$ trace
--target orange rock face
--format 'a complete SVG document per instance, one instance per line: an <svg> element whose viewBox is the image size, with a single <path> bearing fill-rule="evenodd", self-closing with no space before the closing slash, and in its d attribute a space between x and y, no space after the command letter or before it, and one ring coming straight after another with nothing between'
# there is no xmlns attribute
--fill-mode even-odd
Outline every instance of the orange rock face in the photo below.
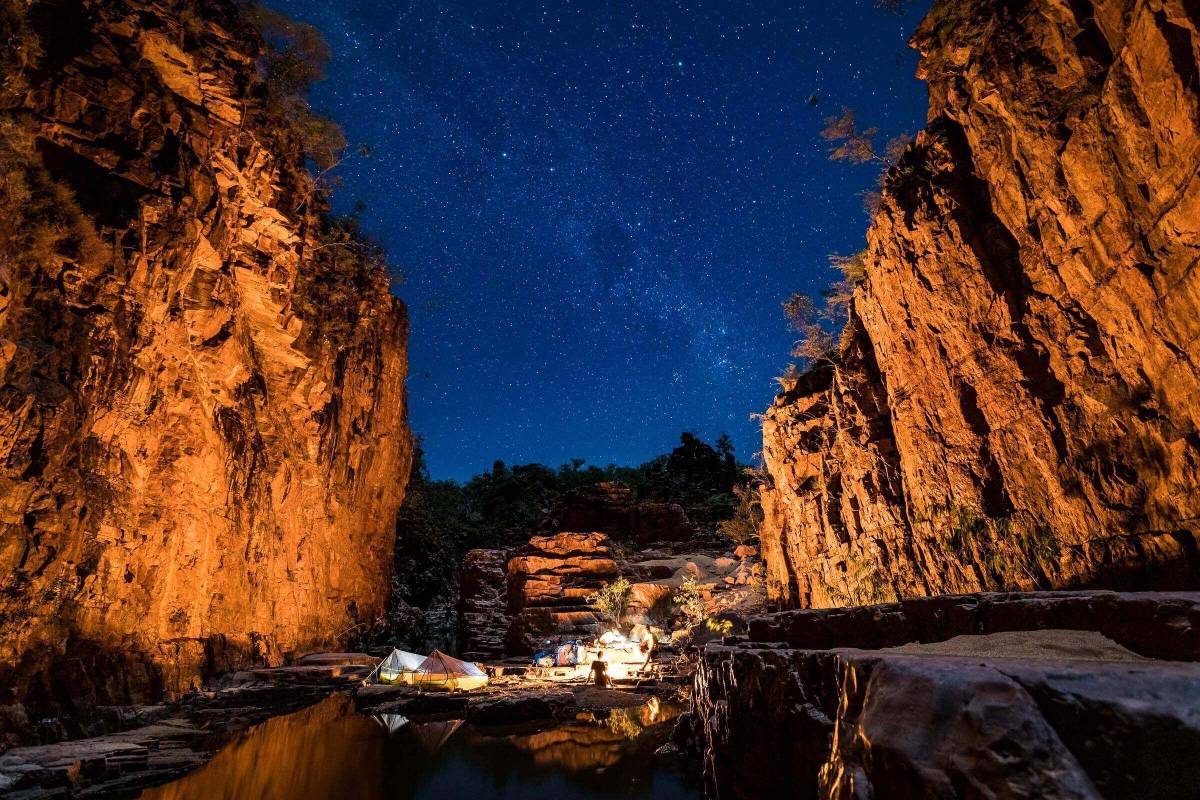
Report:
<svg viewBox="0 0 1200 800"><path fill-rule="evenodd" d="M549 536L533 536L527 545L513 552L507 562L507 588L512 624L507 633L506 645L509 652L520 654L533 653L544 639L592 635L602 618L589 602L590 597L607 582L619 576L619 567L611 551L612 542L606 534L595 532L564 532Z"/></svg>
<svg viewBox="0 0 1200 800"><path fill-rule="evenodd" d="M410 463L410 436L405 423L406 313L379 269L348 276L323 274L315 237L321 213L297 146L267 121L254 63L262 43L224 3L85 0L71 23L35 13L2 22L41 44L16 54L25 84L6 82L0 148L7 180L0 194L3 257L0 268L0 638L1 683L28 684L27 703L55 697L110 702L181 690L213 672L338 645L356 623L382 611L391 559L394 520Z"/></svg>
<svg viewBox="0 0 1200 800"><path fill-rule="evenodd" d="M928 127L889 175L881 207L868 236L866 277L853 294L849 326L834 363L819 365L778 397L764 419L764 454L772 485L763 494L766 521L762 537L771 597L785 606L835 606L946 592L1104 584L1121 587L1194 585L1200 575L1200 367L1200 178L1200 34L1195 6L1186 0L998 3L958 0L937 4L915 37L932 100Z"/></svg>

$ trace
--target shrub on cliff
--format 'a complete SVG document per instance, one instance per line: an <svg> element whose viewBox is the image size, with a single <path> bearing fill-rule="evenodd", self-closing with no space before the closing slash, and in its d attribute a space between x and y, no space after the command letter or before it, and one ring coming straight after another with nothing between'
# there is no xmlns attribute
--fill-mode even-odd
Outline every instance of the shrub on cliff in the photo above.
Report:
<svg viewBox="0 0 1200 800"><path fill-rule="evenodd" d="M0 305L6 307L18 288L13 284L37 266L43 269L68 270L73 274L83 265L97 265L107 261L108 252L89 218L81 210L73 192L48 172L35 152L35 144L30 134L8 120L0 120L0 239L5 245L0 251ZM36 324L59 325L59 320L39 319Z"/></svg>
<svg viewBox="0 0 1200 800"><path fill-rule="evenodd" d="M755 473L751 473L747 482L736 485L733 489L737 502L734 508L732 517L719 523L717 527L718 532L736 544L741 545L758 539L763 519L763 512L760 502L760 481Z"/></svg>
<svg viewBox="0 0 1200 800"><path fill-rule="evenodd" d="M844 161L859 165L874 164L881 166L877 179L877 189L862 192L864 208L870 216L878 211L881 199L881 193L888 171L898 163L901 157L913 140L909 134L896 135L886 142L881 150L877 149L875 141L881 131L873 126L862 130L858 125L856 112L850 108L844 108L840 115L827 117L821 136L832 144L827 156L834 161Z"/></svg>
<svg viewBox="0 0 1200 800"><path fill-rule="evenodd" d="M268 114L320 170L328 170L337 163L346 146L346 141L340 127L328 117L313 110L307 96L312 85L325 77L323 69L331 56L331 49L318 29L260 5L256 4L243 7L243 17L258 30L266 46L258 66L264 82Z"/></svg>
<svg viewBox="0 0 1200 800"><path fill-rule="evenodd" d="M844 107L841 115L826 118L825 127L821 133L822 138L833 143L829 153L829 159L836 161L848 161L854 164L879 163L886 169L896 164L901 155L912 141L912 137L904 134L893 137L886 142L882 151L878 150L874 142L879 133L879 129L874 127L859 129L855 110Z"/></svg>
<svg viewBox="0 0 1200 800"><path fill-rule="evenodd" d="M316 344L318 339L327 338L336 344L347 340L365 310L362 305L365 299L378 297L387 291L389 269L382 246L363 232L357 219L351 216L333 216L325 215L314 223L314 242L307 252L308 258L298 273L292 299L295 310L309 322L302 334L301 346Z"/></svg>
<svg viewBox="0 0 1200 800"><path fill-rule="evenodd" d="M836 340L820 323L816 306L812 298L802 292L796 292L783 302L782 307L791 328L800 335L794 344L790 355L809 363L819 359L832 357Z"/></svg>

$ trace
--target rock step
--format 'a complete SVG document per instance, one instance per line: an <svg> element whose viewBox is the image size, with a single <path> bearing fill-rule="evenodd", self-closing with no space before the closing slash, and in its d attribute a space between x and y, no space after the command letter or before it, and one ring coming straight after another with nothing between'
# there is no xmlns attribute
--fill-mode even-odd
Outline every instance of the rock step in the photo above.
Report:
<svg viewBox="0 0 1200 800"><path fill-rule="evenodd" d="M295 666L374 666L378 663L378 659L367 653L322 652L309 654L296 659Z"/></svg>

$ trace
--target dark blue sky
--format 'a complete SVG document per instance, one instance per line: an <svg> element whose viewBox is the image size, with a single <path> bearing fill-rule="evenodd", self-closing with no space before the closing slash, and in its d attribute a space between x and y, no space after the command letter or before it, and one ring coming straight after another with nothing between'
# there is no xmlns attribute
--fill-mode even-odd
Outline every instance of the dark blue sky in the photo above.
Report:
<svg viewBox="0 0 1200 800"><path fill-rule="evenodd" d="M887 135L920 129L927 108L924 86L913 77L917 57L904 44L926 3L899 17L875 11L870 1L677 0L511 2L384 0L273 0L272 5L323 30L335 53L326 80L315 89L312 101L342 124L350 141L370 143L373 157L345 163L336 202L343 211L362 200L364 226L383 243L408 282L397 290L411 310L410 417L435 476L463 478L489 467L493 461L560 463L577 456L593 463L637 463L672 448L685 428L710 440L727 430L746 461L761 447L759 427L750 417L768 406L792 341L779 305L794 290L818 292L833 279L825 257L861 249L867 222L858 193L873 182L875 169L830 163L820 133L823 118L848 105Z"/></svg>

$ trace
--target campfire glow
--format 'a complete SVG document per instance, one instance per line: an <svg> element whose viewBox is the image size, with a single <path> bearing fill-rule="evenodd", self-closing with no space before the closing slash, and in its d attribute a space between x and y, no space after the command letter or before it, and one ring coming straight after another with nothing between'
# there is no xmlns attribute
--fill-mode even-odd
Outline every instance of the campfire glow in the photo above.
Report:
<svg viewBox="0 0 1200 800"><path fill-rule="evenodd" d="M647 653L642 650L642 641L627 637L614 629L606 632L595 642L576 647L574 663L560 663L561 659L552 666L535 663L535 673L538 677L561 682L588 680L592 677L593 662L605 661L607 677L611 680L622 680L640 677L645 672L649 659Z"/></svg>

